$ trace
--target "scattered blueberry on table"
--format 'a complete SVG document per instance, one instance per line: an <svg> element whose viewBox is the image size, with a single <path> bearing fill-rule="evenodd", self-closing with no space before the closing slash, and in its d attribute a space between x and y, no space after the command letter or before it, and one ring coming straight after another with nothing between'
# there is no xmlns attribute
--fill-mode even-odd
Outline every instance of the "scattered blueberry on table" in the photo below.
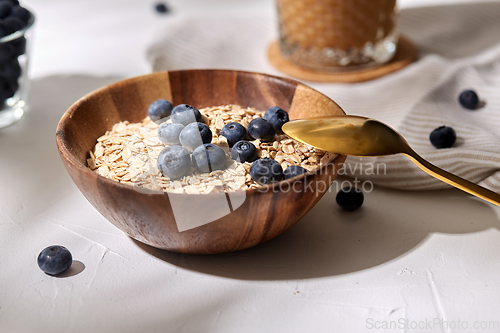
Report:
<svg viewBox="0 0 500 333"><path fill-rule="evenodd" d="M275 106L270 108L266 111L264 115L264 119L270 122L274 127L277 134L283 134L282 127L285 123L289 121L289 117L288 113L279 107Z"/></svg>
<svg viewBox="0 0 500 333"><path fill-rule="evenodd" d="M239 123L235 122L231 122L223 126L219 134L223 136L227 139L229 147L234 147L232 146L238 142L238 141L245 140L247 135L247 132L244 126Z"/></svg>
<svg viewBox="0 0 500 333"><path fill-rule="evenodd" d="M167 120L167 117L169 117L173 108L173 106L171 102L164 99L158 99L149 106L148 110L148 114L150 118L153 122L160 123L162 123Z"/></svg>
<svg viewBox="0 0 500 333"><path fill-rule="evenodd" d="M273 140L275 136L276 132L274 126L268 121L262 118L254 118L248 126L248 132L250 136L254 139L259 139L263 142L269 142Z"/></svg>
<svg viewBox="0 0 500 333"><path fill-rule="evenodd" d="M452 147L456 140L456 134L452 127L445 126L440 126L431 132L430 137L430 141L434 147L439 149Z"/></svg>
<svg viewBox="0 0 500 333"><path fill-rule="evenodd" d="M181 131L185 128L182 124L176 123L166 123L164 122L159 126L158 131L158 136L159 140L165 144L170 145L180 145L180 141L179 138Z"/></svg>
<svg viewBox="0 0 500 333"><path fill-rule="evenodd" d="M354 211L360 208L364 201L364 195L362 191L358 189L353 186L349 186L342 189L337 193L336 200L337 204L343 209L347 211Z"/></svg>
<svg viewBox="0 0 500 333"><path fill-rule="evenodd" d="M259 159L252 163L250 170L250 175L253 180L262 185L270 184L281 181L284 177L283 169L280 164L276 161L272 159L268 158Z"/></svg>
<svg viewBox="0 0 500 333"><path fill-rule="evenodd" d="M164 2L160 2L155 5L155 9L158 13L162 14L166 14L170 12L170 10L168 6Z"/></svg>
<svg viewBox="0 0 500 333"><path fill-rule="evenodd" d="M196 123L191 123L184 127L184 128L180 133L179 138L180 144L190 152L194 151L195 148L203 144L210 143L212 140L213 135L210 129L206 124L198 122L194 122Z"/></svg>
<svg viewBox="0 0 500 333"><path fill-rule="evenodd" d="M157 160L157 166L161 173L166 177L173 179L178 179L189 174L191 167L191 158L189 152L183 147L178 145L174 145L165 147L160 153Z"/></svg>
<svg viewBox="0 0 500 333"><path fill-rule="evenodd" d="M241 140L235 143L231 150L231 158L236 161L242 163L255 161L258 157L257 154L257 150L254 144L245 140Z"/></svg>
<svg viewBox="0 0 500 333"><path fill-rule="evenodd" d="M225 169L226 163L226 154L224 150L220 147L214 144L208 143L197 147L193 152L193 162L197 169L202 172L210 172Z"/></svg>
<svg viewBox="0 0 500 333"><path fill-rule="evenodd" d="M298 165L291 165L287 167L284 172L284 179L289 179L303 174L307 172L307 170L302 167Z"/></svg>
<svg viewBox="0 0 500 333"><path fill-rule="evenodd" d="M479 104L479 100L478 96L476 92L472 90L465 90L460 93L459 97L459 101L461 105L465 108L470 110L474 110L478 108Z"/></svg>
<svg viewBox="0 0 500 333"><path fill-rule="evenodd" d="M38 265L41 270L50 275L58 275L62 273L71 267L73 261L72 256L70 252L66 247L59 245L54 245L46 248L40 252L37 259Z"/></svg>
<svg viewBox="0 0 500 333"><path fill-rule="evenodd" d="M179 104L172 109L170 118L173 123L180 123L185 126L191 123L196 122L201 122L202 118L201 114L199 110L193 106L185 104Z"/></svg>

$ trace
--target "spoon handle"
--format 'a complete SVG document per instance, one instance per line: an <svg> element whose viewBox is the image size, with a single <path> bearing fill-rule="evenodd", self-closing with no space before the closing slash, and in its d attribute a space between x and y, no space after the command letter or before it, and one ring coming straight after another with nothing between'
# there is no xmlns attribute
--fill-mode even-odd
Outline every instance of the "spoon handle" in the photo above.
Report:
<svg viewBox="0 0 500 333"><path fill-rule="evenodd" d="M500 207L500 194L487 189L460 177L446 171L434 165L422 158L422 157L412 150L413 151L402 153L407 157L422 170L428 174L446 183L464 191L475 196L483 199Z"/></svg>

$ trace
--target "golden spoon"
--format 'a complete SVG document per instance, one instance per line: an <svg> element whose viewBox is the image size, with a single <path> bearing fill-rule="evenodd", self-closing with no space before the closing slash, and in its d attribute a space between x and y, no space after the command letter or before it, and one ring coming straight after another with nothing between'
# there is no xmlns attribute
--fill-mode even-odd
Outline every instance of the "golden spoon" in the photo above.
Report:
<svg viewBox="0 0 500 333"><path fill-rule="evenodd" d="M494 192L446 171L430 163L417 154L400 134L385 124L376 120L358 116L335 116L305 119L291 121L284 124L282 130L291 137L297 140L323 150L344 155L364 157L390 155L399 153L406 156L424 172L446 183L494 204L500 206L500 194Z"/></svg>

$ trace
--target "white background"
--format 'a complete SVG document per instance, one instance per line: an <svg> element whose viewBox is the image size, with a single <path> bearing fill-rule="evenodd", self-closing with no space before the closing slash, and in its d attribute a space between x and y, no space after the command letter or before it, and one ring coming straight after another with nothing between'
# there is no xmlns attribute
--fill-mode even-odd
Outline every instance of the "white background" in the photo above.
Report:
<svg viewBox="0 0 500 333"><path fill-rule="evenodd" d="M272 15L274 8L271 0L223 1L184 0L171 1L172 16L158 16L151 1L97 0L32 0L23 2L37 15L36 31L31 73L33 79L30 112L18 123L0 131L0 307L0 332L337 332L385 331L381 329L370 329L371 325L410 320L409 332L454 332L458 330L430 324L436 319L449 321L449 325L466 322L469 329L478 321L496 321L497 327L483 332L499 332L500 276L500 209L455 190L427 192L406 192L378 188L367 194L362 209L354 213L343 212L335 204L336 184L312 211L292 229L276 239L249 250L218 256L187 256L156 250L135 242L111 225L92 208L67 176L57 154L54 137L55 127L64 110L86 93L119 78L148 73L150 69L144 52L171 20L188 20L201 16L238 13ZM60 278L47 276L37 268L36 257L43 247L61 243L72 250L78 275ZM401 0L400 7L455 2L459 1Z"/></svg>

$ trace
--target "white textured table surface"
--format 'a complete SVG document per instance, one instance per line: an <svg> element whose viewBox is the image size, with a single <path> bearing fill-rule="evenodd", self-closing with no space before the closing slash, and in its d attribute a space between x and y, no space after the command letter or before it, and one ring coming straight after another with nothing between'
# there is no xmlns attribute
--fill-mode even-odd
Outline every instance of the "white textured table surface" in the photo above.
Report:
<svg viewBox="0 0 500 333"><path fill-rule="evenodd" d="M469 332L500 332L500 232L500 209L455 190L411 192L395 191L377 187L366 195L364 207L356 213L344 213L335 204L336 184L312 211L293 228L276 239L252 249L231 254L215 256L180 255L150 248L128 238L96 212L75 187L60 162L55 145L55 128L62 113L76 100L92 90L119 79L149 72L145 50L169 19L178 20L218 12L273 12L271 0L224 1L172 0L173 15L161 17L155 14L149 1L96 1L31 0L25 2L38 16L35 51L33 55L31 110L19 123L0 131L0 332L343 332L458 332L457 326ZM60 278L47 276L37 268L36 257L43 247L60 243L71 250L75 260L73 276ZM438 3L434 1L400 0L401 7ZM385 323L393 329L382 329Z"/></svg>

